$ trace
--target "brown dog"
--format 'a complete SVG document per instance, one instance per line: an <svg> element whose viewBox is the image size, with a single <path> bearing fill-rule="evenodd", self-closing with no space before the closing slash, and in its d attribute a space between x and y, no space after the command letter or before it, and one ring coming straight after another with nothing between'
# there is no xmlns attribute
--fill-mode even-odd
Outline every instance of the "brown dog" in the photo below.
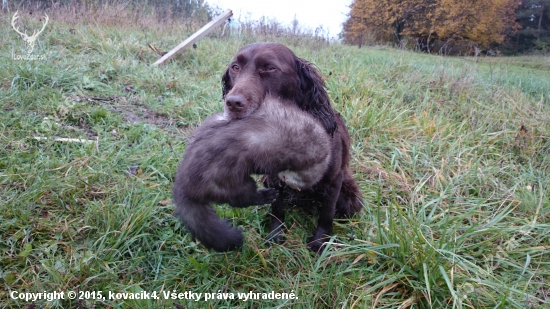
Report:
<svg viewBox="0 0 550 309"><path fill-rule="evenodd" d="M273 187L279 189L279 196L272 206L271 231L267 239L277 243L283 242L282 229L284 222L284 211L285 197L300 200L304 198L321 203L317 228L308 246L313 251L320 252L332 231L333 220L334 216L349 217L362 209L362 196L356 183L349 172L350 148L350 138L342 118L332 107L322 78L315 68L308 62L298 57L286 46L276 43L255 43L242 48L232 60L222 78L223 88L222 92L225 104L224 113L226 118L245 118L255 113L267 95L281 98L284 104L294 104L302 111L311 115L320 122L331 139L331 161L320 181L310 189L298 191L284 186L275 177L269 176L265 183L267 187Z"/></svg>

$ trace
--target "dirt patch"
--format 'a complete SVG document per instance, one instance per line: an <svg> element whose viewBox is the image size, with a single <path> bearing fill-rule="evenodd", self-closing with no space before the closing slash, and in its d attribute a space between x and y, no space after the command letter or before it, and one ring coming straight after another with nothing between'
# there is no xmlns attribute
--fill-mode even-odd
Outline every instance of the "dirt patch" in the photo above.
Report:
<svg viewBox="0 0 550 309"><path fill-rule="evenodd" d="M194 126L183 125L178 125L175 119L168 116L156 112L143 105L137 104L132 105L119 105L112 109L116 112L120 112L123 118L130 123L144 123L159 128L169 135L176 139L187 140L195 129Z"/></svg>
<svg viewBox="0 0 550 309"><path fill-rule="evenodd" d="M177 120L167 115L156 112L146 106L135 101L134 99L123 96L95 97L84 97L76 96L72 98L76 102L80 102L84 101L100 103L102 107L114 113L120 114L125 121L132 124L142 123L150 125L162 130L176 139L185 140L189 137L194 130L194 126L180 125L177 124ZM89 136L93 136L91 129L81 122L80 127L86 131L87 131ZM132 91L124 91L128 92Z"/></svg>
<svg viewBox="0 0 550 309"><path fill-rule="evenodd" d="M120 113L125 120L130 123L141 123L141 122L161 128L168 126L172 121L166 116L153 111L147 107L142 105L137 105L131 104L129 105L120 105L113 107L113 111Z"/></svg>

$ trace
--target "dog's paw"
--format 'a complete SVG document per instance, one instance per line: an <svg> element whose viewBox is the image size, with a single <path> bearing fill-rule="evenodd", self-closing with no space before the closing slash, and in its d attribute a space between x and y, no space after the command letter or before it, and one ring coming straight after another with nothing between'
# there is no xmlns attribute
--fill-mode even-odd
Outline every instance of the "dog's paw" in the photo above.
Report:
<svg viewBox="0 0 550 309"><path fill-rule="evenodd" d="M318 254L320 254L323 252L326 247L326 242L330 239L327 237L323 237L318 239L313 239L307 244L308 249Z"/></svg>

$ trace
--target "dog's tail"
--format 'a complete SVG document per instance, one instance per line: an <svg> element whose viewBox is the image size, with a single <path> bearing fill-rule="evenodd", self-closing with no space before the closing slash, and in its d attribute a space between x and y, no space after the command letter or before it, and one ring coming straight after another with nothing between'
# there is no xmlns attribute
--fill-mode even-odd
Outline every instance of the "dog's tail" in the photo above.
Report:
<svg viewBox="0 0 550 309"><path fill-rule="evenodd" d="M180 219L183 224L195 238L199 240L205 247L219 251L225 251L232 250L243 244L243 234L237 229L230 226L227 221L219 218L211 204L199 202L187 197L180 192L178 194L174 193L174 200L176 207L174 215Z"/></svg>
<svg viewBox="0 0 550 309"><path fill-rule="evenodd" d="M344 173L344 177L339 196L337 201L336 208L336 216L342 218L351 217L362 209L362 204L363 198L358 185L352 177L349 171L346 170Z"/></svg>

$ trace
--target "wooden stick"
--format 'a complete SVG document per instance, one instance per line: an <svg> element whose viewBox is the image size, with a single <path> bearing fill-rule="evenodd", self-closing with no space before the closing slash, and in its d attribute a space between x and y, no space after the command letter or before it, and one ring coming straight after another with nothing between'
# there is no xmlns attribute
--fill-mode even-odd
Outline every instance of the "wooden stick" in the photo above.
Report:
<svg viewBox="0 0 550 309"><path fill-rule="evenodd" d="M172 58L177 55L181 53L189 46L193 44L209 33L215 28L223 23L234 14L229 10L220 15L203 27L173 49L156 61L153 65L157 66Z"/></svg>
<svg viewBox="0 0 550 309"><path fill-rule="evenodd" d="M78 139L76 138L52 138L46 137L34 136L33 138L36 140L50 140L58 142L80 143L87 144L97 142L97 140Z"/></svg>

